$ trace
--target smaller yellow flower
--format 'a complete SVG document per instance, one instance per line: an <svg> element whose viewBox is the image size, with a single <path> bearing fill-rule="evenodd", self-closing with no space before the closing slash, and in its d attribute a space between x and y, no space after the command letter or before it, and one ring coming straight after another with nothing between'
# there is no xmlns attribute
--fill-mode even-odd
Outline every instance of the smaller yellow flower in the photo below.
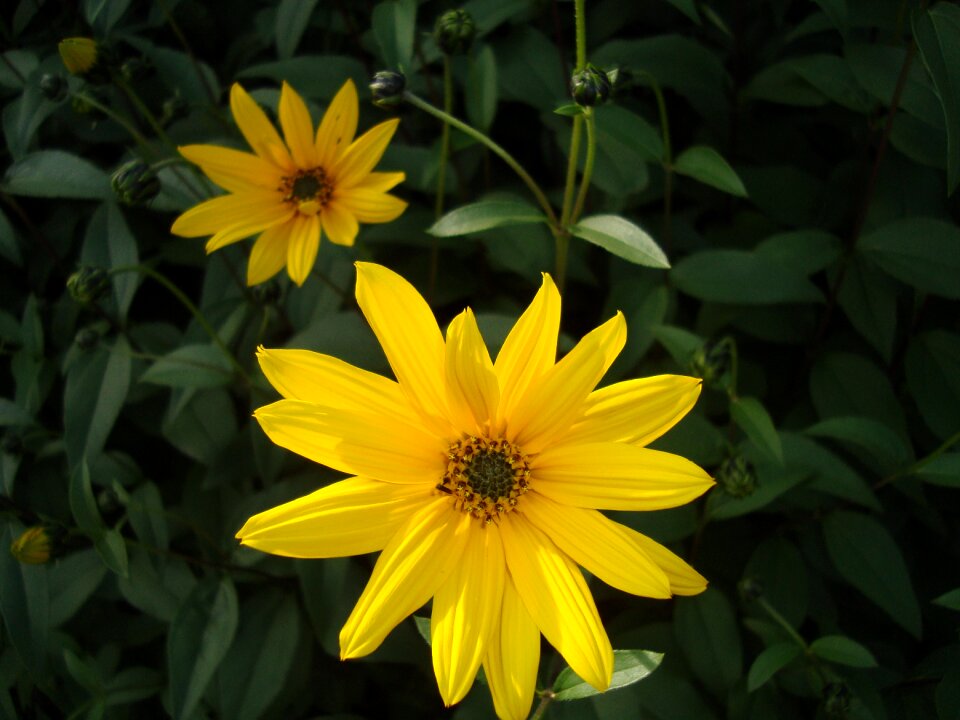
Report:
<svg viewBox="0 0 960 720"><path fill-rule="evenodd" d="M85 37L64 38L58 45L58 51L67 70L74 75L84 75L93 68L97 61L98 53L98 47L95 40Z"/></svg>
<svg viewBox="0 0 960 720"><path fill-rule="evenodd" d="M51 550L51 539L44 526L35 526L27 529L11 543L10 552L19 562L26 564L45 564L50 560Z"/></svg>
<svg viewBox="0 0 960 720"><path fill-rule="evenodd" d="M359 112L357 92L352 80L347 80L333 99L314 135L310 114L303 100L287 83L283 84L278 111L283 140L262 110L239 84L232 85L230 100L233 116L253 153L209 145L189 145L178 148L183 156L200 166L207 177L230 193L202 203L181 214L170 231L183 237L211 236L205 248L209 253L249 236L258 235L249 259L247 285L263 283L286 266L290 279L302 286L314 265L322 234L335 244L353 246L360 223L386 223L398 218L408 204L387 192L405 179L404 172L373 172L400 122L396 118L379 124L355 140Z"/></svg>

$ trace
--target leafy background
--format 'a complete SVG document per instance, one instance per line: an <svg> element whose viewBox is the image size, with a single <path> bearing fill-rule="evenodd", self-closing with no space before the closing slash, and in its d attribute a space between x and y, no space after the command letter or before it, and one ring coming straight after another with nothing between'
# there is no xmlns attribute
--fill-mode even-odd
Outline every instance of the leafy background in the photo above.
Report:
<svg viewBox="0 0 960 720"><path fill-rule="evenodd" d="M524 188L499 160L457 131L446 176L448 209L496 198L501 203L447 216L433 237L439 122L409 107L381 168L407 171L399 192L412 206L396 223L364 227L352 250L323 244L313 276L298 290L284 278L251 290L242 285L247 242L205 258L201 241L171 237L174 215L215 191L183 166L162 169L162 193L144 207L118 205L108 177L124 160L172 158L172 143L242 144L223 100L236 79L272 110L284 78L309 100L315 120L346 76L363 88L373 70L404 66L411 89L441 105L440 55L430 33L444 2L85 0L73 4L20 0L0 10L3 177L0 187L0 404L3 550L0 554L0 716L34 718L491 717L484 687L451 711L442 710L423 641L409 620L370 659L340 664L336 636L371 567L372 558L295 562L239 549L232 535L250 514L329 482L334 474L270 445L250 416L275 396L252 362L256 343L315 349L383 373L389 368L352 300L353 260L374 259L404 274L429 296L442 324L469 303L494 349L553 263L552 239L542 223L519 224L508 210L530 206ZM960 502L960 314L960 205L960 11L955 4L889 0L677 0L642 3L590 0L586 18L589 60L621 70L612 103L596 109L599 148L588 214L622 216L657 240L673 266L668 271L635 265L608 224L592 239L620 255L574 238L565 299L564 344L622 308L630 326L627 346L605 381L663 372L699 372L708 386L694 412L656 446L689 456L718 476L718 487L697 504L665 512L617 517L679 551L712 581L704 595L668 602L639 599L592 585L615 647L665 653L661 666L642 682L585 701L551 703L546 712L556 718L939 718L960 718ZM503 143L559 201L572 121L552 111L565 104L573 51L573 3L546 0L470 0L479 34L469 55L454 58L455 112ZM117 87L67 78L55 46L69 36L93 36L108 47L164 133L151 126ZM87 307L72 301L64 282L79 265L150 270L114 272L107 297ZM42 523L54 537L57 557L46 565L22 565L6 549L27 527ZM234 366L157 273L199 309L240 363ZM542 661L539 688L576 684L550 650ZM69 83L67 96L51 100L40 80L53 73ZM145 142L83 100L85 96L121 115ZM365 104L361 129L381 120L384 112ZM654 87L661 89L670 134L666 143Z"/></svg>

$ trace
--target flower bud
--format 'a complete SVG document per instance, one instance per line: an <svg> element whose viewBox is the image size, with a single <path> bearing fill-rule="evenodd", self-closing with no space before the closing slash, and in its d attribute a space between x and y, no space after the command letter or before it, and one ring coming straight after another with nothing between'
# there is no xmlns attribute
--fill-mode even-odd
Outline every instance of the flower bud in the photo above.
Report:
<svg viewBox="0 0 960 720"><path fill-rule="evenodd" d="M753 494L757 486L757 479L754 469L747 459L738 453L724 460L717 473L717 483L727 495L737 498L743 498Z"/></svg>
<svg viewBox="0 0 960 720"><path fill-rule="evenodd" d="M64 38L58 45L59 54L66 68L72 75L85 76L92 70L97 63L99 51L97 42L91 38L83 37Z"/></svg>
<svg viewBox="0 0 960 720"><path fill-rule="evenodd" d="M742 580L738 585L739 594L743 601L747 602L759 599L763 594L763 588L761 583L754 578L750 577Z"/></svg>
<svg viewBox="0 0 960 720"><path fill-rule="evenodd" d="M34 526L27 529L11 543L10 552L21 564L44 564L49 561L51 556L52 540L46 528L42 526Z"/></svg>
<svg viewBox="0 0 960 720"><path fill-rule="evenodd" d="M378 71L374 76L369 86L373 97L373 103L379 107L389 108L401 103L406 81L405 76L401 73L393 71Z"/></svg>
<svg viewBox="0 0 960 720"><path fill-rule="evenodd" d="M41 78L39 82L39 87L44 97L51 102L60 102L66 97L67 87L65 80L60 74L50 73L46 73Z"/></svg>
<svg viewBox="0 0 960 720"><path fill-rule="evenodd" d="M81 305L87 305L95 302L102 297L109 286L109 277L103 269L84 266L68 278L67 287L72 298Z"/></svg>
<svg viewBox="0 0 960 720"><path fill-rule="evenodd" d="M572 76L570 86L571 94L575 102L582 107L591 107L602 104L606 101L609 96L611 86L610 81L606 73L591 64L587 64L585 68Z"/></svg>
<svg viewBox="0 0 960 720"><path fill-rule="evenodd" d="M721 387L723 378L730 368L731 360L731 349L729 341L723 340L719 342L707 342L695 352L688 365L689 370L695 376L701 378L708 387Z"/></svg>
<svg viewBox="0 0 960 720"><path fill-rule="evenodd" d="M132 206L146 204L158 195L161 188L159 179L149 166L141 160L133 160L126 163L115 171L111 179L111 185L120 202Z"/></svg>
<svg viewBox="0 0 960 720"><path fill-rule="evenodd" d="M83 328L76 333L74 341L77 346L80 350L87 351L93 349L98 345L100 338L100 334L95 330L91 328Z"/></svg>
<svg viewBox="0 0 960 720"><path fill-rule="evenodd" d="M437 45L445 55L463 54L469 51L475 36L475 24L470 14L462 9L448 11L439 17L436 23L434 31L434 38Z"/></svg>

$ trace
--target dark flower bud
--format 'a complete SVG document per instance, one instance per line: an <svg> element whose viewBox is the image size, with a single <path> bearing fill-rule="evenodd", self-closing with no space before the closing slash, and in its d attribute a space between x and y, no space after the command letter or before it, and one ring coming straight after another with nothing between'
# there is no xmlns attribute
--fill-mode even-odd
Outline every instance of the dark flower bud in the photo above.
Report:
<svg viewBox="0 0 960 720"><path fill-rule="evenodd" d="M45 564L50 560L52 548L52 539L45 526L35 526L27 529L11 543L10 552L21 564Z"/></svg>
<svg viewBox="0 0 960 720"><path fill-rule="evenodd" d="M161 188L159 179L149 166L141 160L133 160L126 163L115 171L111 179L112 188L120 201L125 204L133 206L147 203L159 194Z"/></svg>
<svg viewBox="0 0 960 720"><path fill-rule="evenodd" d="M78 348L84 351L90 350L94 348L99 344L100 334L95 330L91 328L83 328L76 333L74 341Z"/></svg>
<svg viewBox="0 0 960 720"><path fill-rule="evenodd" d="M754 578L750 577L742 580L738 585L738 590L741 598L746 602L759 599L763 594L763 588L761 583Z"/></svg>
<svg viewBox="0 0 960 720"><path fill-rule="evenodd" d="M44 97L52 102L60 102L66 97L67 87L65 80L61 75L53 73L46 73L41 78L39 82L39 87Z"/></svg>
<svg viewBox="0 0 960 720"><path fill-rule="evenodd" d="M448 11L439 17L436 23L434 31L434 39L439 48L447 55L463 54L470 50L475 36L475 24L470 14L462 9Z"/></svg>
<svg viewBox="0 0 960 720"><path fill-rule="evenodd" d="M584 107L591 107L602 104L606 101L610 94L611 84L607 74L589 63L583 70L575 73L572 77L570 87L572 97L577 104Z"/></svg>
<svg viewBox="0 0 960 720"><path fill-rule="evenodd" d="M741 454L737 454L724 460L717 473L717 480L718 484L726 494L736 498L743 498L753 494L757 486L757 480L755 472L751 464Z"/></svg>
<svg viewBox="0 0 960 720"><path fill-rule="evenodd" d="M393 71L378 71L374 76L369 86L373 97L374 105L387 108L396 106L401 103L406 81L405 76L401 73Z"/></svg>
<svg viewBox="0 0 960 720"><path fill-rule="evenodd" d="M67 287L72 298L81 305L88 305L101 298L109 286L109 277L103 269L84 266L68 278Z"/></svg>

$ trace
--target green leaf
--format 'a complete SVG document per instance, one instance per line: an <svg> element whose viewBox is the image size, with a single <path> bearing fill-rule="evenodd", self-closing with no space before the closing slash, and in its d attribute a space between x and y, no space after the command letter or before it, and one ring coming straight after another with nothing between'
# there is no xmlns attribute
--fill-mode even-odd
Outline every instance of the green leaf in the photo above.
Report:
<svg viewBox="0 0 960 720"><path fill-rule="evenodd" d="M170 683L170 699L172 715L175 720L186 720L195 712L206 688L234 639L238 621L238 609L236 592L231 581L226 577L219 581L210 578L198 584L180 607L170 626L167 638L167 658Z"/></svg>
<svg viewBox="0 0 960 720"><path fill-rule="evenodd" d="M877 661L869 650L850 638L838 635L832 635L819 638L811 643L810 650L817 656L827 661L851 667L862 668L877 667Z"/></svg>
<svg viewBox="0 0 960 720"><path fill-rule="evenodd" d="M879 512L882 508L870 486L852 468L833 453L807 436L789 432L780 434L784 449L786 463L788 467L806 470L811 477L805 487L812 490L858 504L865 508Z"/></svg>
<svg viewBox="0 0 960 720"><path fill-rule="evenodd" d="M805 433L818 437L827 437L861 450L861 455L882 474L891 473L911 461L911 452L899 435L892 430L885 424L874 419L862 417L835 417L820 422L806 429Z"/></svg>
<svg viewBox="0 0 960 720"><path fill-rule="evenodd" d="M960 670L954 668L944 674L942 679L937 686L934 694L937 711L938 720L960 720Z"/></svg>
<svg viewBox="0 0 960 720"><path fill-rule="evenodd" d="M741 638L730 603L720 591L711 587L701 594L693 597L681 597L675 603L674 627L677 639L693 671L716 695L731 688L742 675L742 655Z"/></svg>
<svg viewBox="0 0 960 720"><path fill-rule="evenodd" d="M77 358L68 371L64 396L64 438L69 460L75 464L83 456L92 458L101 452L126 399L130 383L131 364L130 349L126 340L121 336L115 340L113 348L100 347Z"/></svg>
<svg viewBox="0 0 960 720"><path fill-rule="evenodd" d="M681 12L698 25L702 23L694 0L667 0L671 5Z"/></svg>
<svg viewBox="0 0 960 720"><path fill-rule="evenodd" d="M69 501L72 514L80 530L94 538L98 537L106 530L92 491L89 469L85 458L77 464L71 476L69 490Z"/></svg>
<svg viewBox="0 0 960 720"><path fill-rule="evenodd" d="M293 596L269 592L257 596L244 605L235 641L224 658L219 670L220 711L223 716L240 720L255 720L263 716L270 705L284 688L302 632L298 607Z"/></svg>
<svg viewBox="0 0 960 720"><path fill-rule="evenodd" d="M84 0L84 12L87 22L95 29L98 36L107 36L129 7L131 0Z"/></svg>
<svg viewBox="0 0 960 720"><path fill-rule="evenodd" d="M858 250L866 254L884 270L894 277L920 290L953 299L960 299L960 283L956 282L960 274L960 230L955 225L938 219L923 217L909 217L892 222L864 235L858 243Z"/></svg>
<svg viewBox="0 0 960 720"><path fill-rule="evenodd" d="M747 692L753 692L764 685L778 672L802 654L802 649L792 640L767 647L753 662L748 672L747 681Z"/></svg>
<svg viewBox="0 0 960 720"><path fill-rule="evenodd" d="M164 386L187 388L209 388L223 386L229 384L232 378L232 367L221 349L211 344L189 344L178 348L155 361L140 377L140 381Z"/></svg>
<svg viewBox="0 0 960 720"><path fill-rule="evenodd" d="M47 566L28 565L19 563L8 550L15 539L24 529L16 523L8 523L0 538L0 609L5 627L5 641L9 640L22 662L35 677L43 677L46 664L49 630L49 605L50 601Z"/></svg>
<svg viewBox="0 0 960 720"><path fill-rule="evenodd" d="M657 325L652 330L653 335L664 347L679 366L686 369L695 354L704 344L704 339L697 335L683 328L665 325Z"/></svg>
<svg viewBox="0 0 960 720"><path fill-rule="evenodd" d="M954 488L960 488L960 453L953 452L934 457L913 473L925 482L935 485Z"/></svg>
<svg viewBox="0 0 960 720"><path fill-rule="evenodd" d="M837 298L847 317L856 329L881 355L888 363L891 358L896 327L897 284L858 253L846 264L846 271Z"/></svg>
<svg viewBox="0 0 960 720"><path fill-rule="evenodd" d="M957 588L939 596L932 601L933 603L952 610L960 611L960 588Z"/></svg>
<svg viewBox="0 0 960 720"><path fill-rule="evenodd" d="M2 184L3 189L11 194L35 197L51 197L104 200L112 197L108 174L88 161L68 152L57 150L45 150L32 153L11 165L5 173Z"/></svg>
<svg viewBox="0 0 960 720"><path fill-rule="evenodd" d="M551 112L559 103L569 101L569 95L561 76L556 67L543 62L543 58L556 53L556 48L549 38L532 26L528 25L513 33L504 41L494 45L498 66L498 78L502 99L522 102L544 112Z"/></svg>
<svg viewBox="0 0 960 720"><path fill-rule="evenodd" d="M281 0L278 6L274 28L274 39L278 57L283 60L292 57L302 36L308 25L312 14L317 4L317 0Z"/></svg>
<svg viewBox="0 0 960 720"><path fill-rule="evenodd" d="M431 646L431 619L428 617L414 615L415 625L419 635L423 638L427 645Z"/></svg>
<svg viewBox="0 0 960 720"><path fill-rule="evenodd" d="M107 572L107 568L94 550L87 549L72 553L58 561L50 567L49 576L50 599L49 618L51 627L56 627L71 619L97 589Z"/></svg>
<svg viewBox="0 0 960 720"><path fill-rule="evenodd" d="M0 427L23 426L29 425L33 423L33 419L29 413L11 400L4 398L0 398Z"/></svg>
<svg viewBox="0 0 960 720"><path fill-rule="evenodd" d="M127 578L129 574L128 567L128 558L125 541L120 532L114 529L107 529L97 536L94 541L95 548L106 566L113 572L123 578Z"/></svg>
<svg viewBox="0 0 960 720"><path fill-rule="evenodd" d="M583 114L584 110L583 107L574 103L566 103L556 108L553 112L558 115L569 117L574 117Z"/></svg>
<svg viewBox="0 0 960 720"><path fill-rule="evenodd" d="M614 215L596 215L584 218L567 229L571 234L601 247L613 254L636 264L649 267L666 269L670 267L669 261L656 241L642 229L622 216Z"/></svg>
<svg viewBox="0 0 960 720"><path fill-rule="evenodd" d="M948 195L953 193L960 181L960 7L943 1L925 12L913 16L913 33L922 58L936 89L942 108L947 140L947 183Z"/></svg>
<svg viewBox="0 0 960 720"><path fill-rule="evenodd" d="M779 463L783 464L783 450L778 433L769 415L764 407L757 399L750 397L741 397L730 403L730 409L731 417L736 423L758 447L769 454Z"/></svg>
<svg viewBox="0 0 960 720"><path fill-rule="evenodd" d="M829 556L842 577L888 614L894 621L916 637L921 637L921 614L905 561L899 547L884 526L871 517L858 513L840 511L831 514L824 520L824 536Z"/></svg>
<svg viewBox="0 0 960 720"><path fill-rule="evenodd" d="M663 659L663 654L645 650L614 650L614 670L608 691L628 686L646 678L659 666ZM558 676L553 686L554 699L561 701L575 700L600 695L598 691L579 677L571 668L565 667Z"/></svg>
<svg viewBox="0 0 960 720"><path fill-rule="evenodd" d="M179 391L183 395L173 394L168 412L163 419L162 430L166 439L175 447L188 456L205 464L212 464L227 447L236 435L237 421L230 397L224 389L218 388L198 391L192 389Z"/></svg>
<svg viewBox="0 0 960 720"><path fill-rule="evenodd" d="M154 66L160 78L169 89L185 99L189 103L201 106L208 106L220 96L220 88L216 73L206 63L196 58L192 58L184 52L154 45L141 37L131 33L126 36L127 41L144 53Z"/></svg>
<svg viewBox="0 0 960 720"><path fill-rule="evenodd" d="M360 89L367 86L367 74L362 63L354 57L338 55L300 55L288 59L249 66L237 72L237 78L269 78L279 83L285 80L293 86L300 94L310 98L332 98L348 77L353 79ZM318 72L316 68L323 68L324 72Z"/></svg>
<svg viewBox="0 0 960 720"><path fill-rule="evenodd" d="M9 88L18 89L23 87L24 79L30 76L40 63L34 52L20 49L4 51L0 63L0 85Z"/></svg>
<svg viewBox="0 0 960 720"><path fill-rule="evenodd" d="M484 45L469 58L468 81L465 90L465 106L468 119L473 126L483 131L488 131L492 124L496 113L498 98L497 69L496 58L491 46Z"/></svg>
<svg viewBox="0 0 960 720"><path fill-rule="evenodd" d="M4 212L0 208L0 257L4 258L14 265L20 267L23 263L23 255L15 232Z"/></svg>
<svg viewBox="0 0 960 720"><path fill-rule="evenodd" d="M740 250L708 250L689 255L676 264L671 271L671 277L679 289L689 295L706 301L750 305L759 305L795 302L800 303L813 303L822 302L821 292L801 273L768 258L764 255Z"/></svg>
<svg viewBox="0 0 960 720"><path fill-rule="evenodd" d="M417 7L416 0L393 0L379 3L372 11L372 30L381 51L381 57L387 68L404 71L410 68L413 54Z"/></svg>
<svg viewBox="0 0 960 720"><path fill-rule="evenodd" d="M151 547L166 550L169 545L169 533L164 506L160 492L156 484L147 481L131 493L127 502L127 515L137 537L142 542Z"/></svg>
<svg viewBox="0 0 960 720"><path fill-rule="evenodd" d="M130 230L119 207L113 202L107 202L100 206L90 220L85 236L81 257L82 264L108 269L125 266L132 266L140 263L136 239ZM120 319L125 319L140 281L140 274L133 272L125 272L110 277L118 315Z"/></svg>
<svg viewBox="0 0 960 720"><path fill-rule="evenodd" d="M945 439L954 434L960 426L960 335L942 330L933 330L918 335L910 342L905 359L907 385L924 421L938 437Z"/></svg>
<svg viewBox="0 0 960 720"><path fill-rule="evenodd" d="M781 535L774 535L763 540L752 553L742 573L744 579L750 578L759 582L763 590L765 600L782 615L791 626L798 628L803 624L810 601L810 585L806 561L796 545ZM758 617L765 617L765 611L756 607Z"/></svg>
<svg viewBox="0 0 960 720"><path fill-rule="evenodd" d="M693 146L683 152L674 160L673 169L678 174L687 176L727 193L740 197L747 197L747 191L739 177L722 156L715 149L705 146Z"/></svg>
<svg viewBox="0 0 960 720"><path fill-rule="evenodd" d="M798 230L775 234L768 237L756 246L755 252L809 276L826 268L840 257L842 249L842 243L835 235L821 230Z"/></svg>
<svg viewBox="0 0 960 720"><path fill-rule="evenodd" d="M538 209L527 203L513 200L483 200L478 202L456 208L443 216L430 227L427 232L438 237L448 237L464 235L488 230L503 226L546 222L546 218Z"/></svg>

